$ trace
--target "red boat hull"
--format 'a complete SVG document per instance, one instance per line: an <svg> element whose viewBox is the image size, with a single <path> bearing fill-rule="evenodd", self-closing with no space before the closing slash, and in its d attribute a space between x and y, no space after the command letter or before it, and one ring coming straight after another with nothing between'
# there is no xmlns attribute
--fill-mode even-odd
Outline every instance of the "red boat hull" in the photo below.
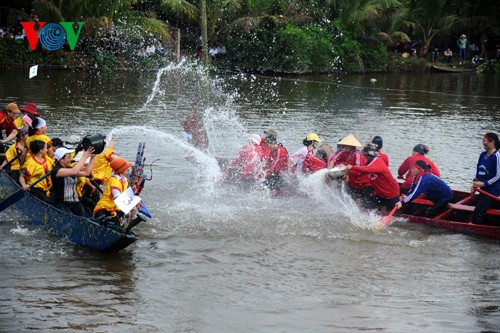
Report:
<svg viewBox="0 0 500 333"><path fill-rule="evenodd" d="M445 211L434 217L430 218L425 216L426 211L431 207L432 202L419 198L405 205L395 216L408 219L410 222L424 224L457 232L467 234L477 235L491 238L500 239L500 198L487 212L487 218L490 224L471 224L474 207L477 196L463 191L453 191L453 199Z"/></svg>

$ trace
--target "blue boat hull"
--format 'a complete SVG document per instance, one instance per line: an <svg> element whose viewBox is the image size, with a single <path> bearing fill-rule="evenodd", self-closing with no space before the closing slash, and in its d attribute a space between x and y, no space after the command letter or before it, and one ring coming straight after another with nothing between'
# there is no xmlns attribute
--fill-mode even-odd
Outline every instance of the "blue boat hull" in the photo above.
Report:
<svg viewBox="0 0 500 333"><path fill-rule="evenodd" d="M111 227L101 225L97 222L91 219L73 215L44 202L27 192L25 196L14 204L17 209L21 212L31 221L38 226L56 236L74 243L99 250L114 252L119 251L129 246L137 240L137 235L130 231L126 233ZM11 193L21 188L6 173L0 173L0 186L3 191L8 191ZM135 225L145 220L139 214L133 224Z"/></svg>

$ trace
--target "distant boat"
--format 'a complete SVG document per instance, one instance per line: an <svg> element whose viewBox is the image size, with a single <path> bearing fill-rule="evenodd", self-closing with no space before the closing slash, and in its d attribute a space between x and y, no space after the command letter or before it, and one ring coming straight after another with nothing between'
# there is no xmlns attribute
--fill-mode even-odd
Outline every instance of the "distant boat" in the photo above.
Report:
<svg viewBox="0 0 500 333"><path fill-rule="evenodd" d="M432 65L431 68L433 71L442 72L460 73L465 72L475 72L476 70L474 69L462 67L441 66L437 65Z"/></svg>

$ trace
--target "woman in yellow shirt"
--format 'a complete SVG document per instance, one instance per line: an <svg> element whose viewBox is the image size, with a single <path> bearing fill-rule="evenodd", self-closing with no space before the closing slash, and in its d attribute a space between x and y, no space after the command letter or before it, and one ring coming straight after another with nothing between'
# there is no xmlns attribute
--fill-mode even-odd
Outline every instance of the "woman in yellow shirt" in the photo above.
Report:
<svg viewBox="0 0 500 333"><path fill-rule="evenodd" d="M102 220L109 216L109 220L115 223L119 221L119 210L114 201L118 196L128 188L128 181L127 176L129 169L132 164L120 157L116 157L111 161L110 165L113 171L101 198L95 207L93 215L95 219Z"/></svg>
<svg viewBox="0 0 500 333"><path fill-rule="evenodd" d="M16 137L16 143L12 144L9 148L5 154L5 159L0 168L1 172L5 166L10 162L10 170L7 171L12 178L16 180L19 180L21 166L23 165L26 157L27 150L25 146L28 134L25 128L20 128Z"/></svg>
<svg viewBox="0 0 500 333"><path fill-rule="evenodd" d="M52 185L50 177L46 177L32 188L30 190L30 185L49 173L52 169L53 164L47 156L47 150L48 152L47 144L41 140L33 140L30 145L31 155L22 166L19 179L20 183L25 190L29 190L32 194L45 201L48 202L50 197L50 189Z"/></svg>
<svg viewBox="0 0 500 333"><path fill-rule="evenodd" d="M45 134L47 130L47 127L46 122L43 118L39 117L38 117L34 119L33 119L30 127L28 131L29 135L29 136L26 143L30 151L31 151L31 142L35 141L36 140L40 140L44 142L50 146L52 142L50 138Z"/></svg>

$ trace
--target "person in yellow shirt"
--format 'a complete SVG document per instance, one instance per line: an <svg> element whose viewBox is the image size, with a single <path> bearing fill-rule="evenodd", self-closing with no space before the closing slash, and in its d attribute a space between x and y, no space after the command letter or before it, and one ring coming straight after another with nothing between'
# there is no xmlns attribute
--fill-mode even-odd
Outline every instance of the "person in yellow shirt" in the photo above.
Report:
<svg viewBox="0 0 500 333"><path fill-rule="evenodd" d="M30 151L31 151L31 142L36 141L34 140L39 140L43 141L50 146L51 146L52 143L50 138L45 134L47 130L47 126L46 121L42 118L39 117L32 120L32 124L28 130L29 136L26 143Z"/></svg>
<svg viewBox="0 0 500 333"><path fill-rule="evenodd" d="M10 167L7 171L10 176L16 181L19 179L21 166L23 165L26 158L27 149L25 145L28 135L26 129L20 128L16 137L16 143L12 144L7 151L5 155L5 159L0 168L1 172L5 166L10 162Z"/></svg>
<svg viewBox="0 0 500 333"><path fill-rule="evenodd" d="M23 117L17 117L15 120L15 124L19 130L23 126L27 125L23 121L28 121L30 127L31 125L31 121L36 117L40 117L40 115L37 111L37 107L35 103L29 103L24 107L19 110L23 113Z"/></svg>
<svg viewBox="0 0 500 333"><path fill-rule="evenodd" d="M93 174L94 179L98 184L106 186L113 170L110 165L111 161L117 156L114 150L114 145L112 141L103 153L97 155L94 164L92 171L92 176Z"/></svg>
<svg viewBox="0 0 500 333"><path fill-rule="evenodd" d="M50 189L52 184L50 177L46 177L32 188L30 190L30 185L46 175L52 170L52 163L47 156L47 150L48 152L47 144L41 140L33 140L30 144L31 155L25 162L21 169L19 180L20 183L23 188L44 201L49 202L50 200Z"/></svg>
<svg viewBox="0 0 500 333"><path fill-rule="evenodd" d="M98 202L94 210L93 217L98 220L102 221L107 218L113 222L118 223L120 217L119 210L114 201L119 195L127 189L129 185L127 175L132 164L120 157L114 157L110 164L113 171L101 198Z"/></svg>

